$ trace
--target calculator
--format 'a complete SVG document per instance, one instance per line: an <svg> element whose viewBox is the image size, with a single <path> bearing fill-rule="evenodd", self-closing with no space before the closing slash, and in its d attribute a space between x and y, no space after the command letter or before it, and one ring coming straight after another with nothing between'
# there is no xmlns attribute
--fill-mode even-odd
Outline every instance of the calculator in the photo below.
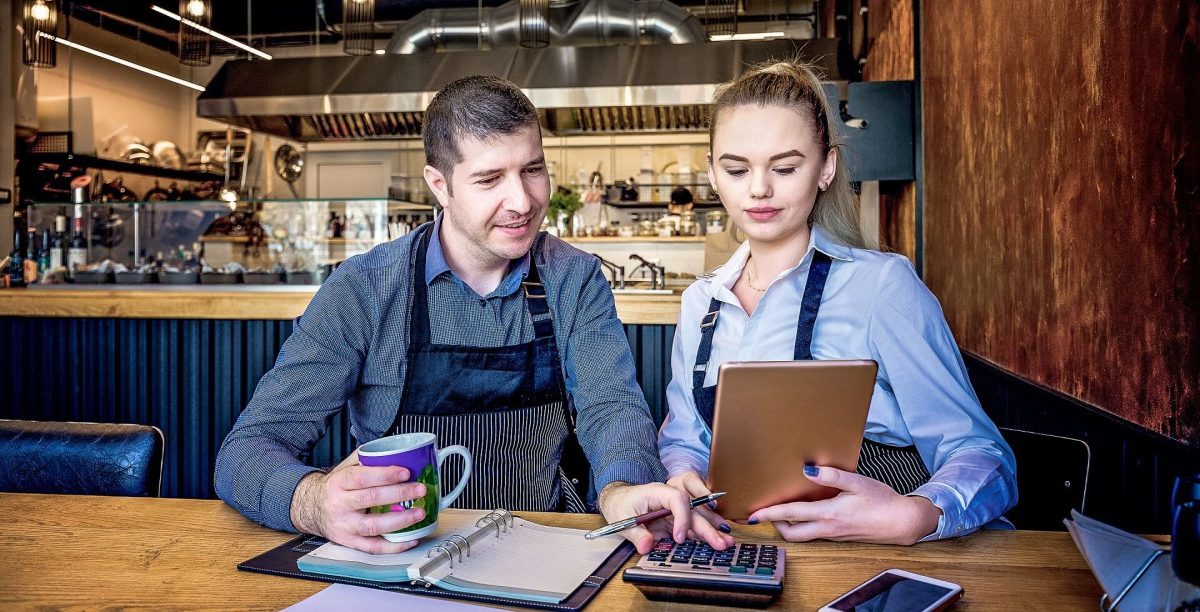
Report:
<svg viewBox="0 0 1200 612"><path fill-rule="evenodd" d="M623 580L637 587L648 599L683 602L717 604L751 607L766 607L775 601L782 592L786 553L775 545L740 543L724 551L717 551L704 542L693 540L677 543L667 537L656 542L655 547L632 567L623 571Z"/></svg>

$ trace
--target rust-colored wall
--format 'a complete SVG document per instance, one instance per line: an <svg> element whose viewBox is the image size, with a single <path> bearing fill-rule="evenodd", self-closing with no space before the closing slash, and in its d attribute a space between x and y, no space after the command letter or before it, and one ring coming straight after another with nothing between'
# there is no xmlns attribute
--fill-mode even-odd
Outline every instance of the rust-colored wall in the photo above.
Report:
<svg viewBox="0 0 1200 612"><path fill-rule="evenodd" d="M869 47L867 61L864 67L864 81L914 80L914 29L912 0L870 0L868 8ZM880 239L884 248L904 255L912 261L916 262L916 191L914 181L900 182L885 182L880 185Z"/></svg>
<svg viewBox="0 0 1200 612"><path fill-rule="evenodd" d="M925 187L925 280L941 301L959 344L1019 374L1095 404L1123 418L1200 447L1200 210L1200 4L1190 0L1057 0L1027 1L982 0L974 2L926 2L921 5Z"/></svg>

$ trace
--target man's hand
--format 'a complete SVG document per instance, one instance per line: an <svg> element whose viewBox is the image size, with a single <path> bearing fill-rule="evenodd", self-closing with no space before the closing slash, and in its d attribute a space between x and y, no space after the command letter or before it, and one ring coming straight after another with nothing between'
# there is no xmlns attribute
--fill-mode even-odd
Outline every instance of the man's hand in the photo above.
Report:
<svg viewBox="0 0 1200 612"><path fill-rule="evenodd" d="M327 474L315 472L304 477L299 483L293 495L290 513L293 524L298 531L321 536L336 543L372 554L398 553L413 547L417 540L395 543L387 541L382 535L414 524L424 519L424 510L419 508L369 515L365 510L375 506L390 506L423 497L426 492L425 484L409 482L411 475L407 469L398 466L372 467L360 465L356 451Z"/></svg>
<svg viewBox="0 0 1200 612"><path fill-rule="evenodd" d="M695 519L693 511L689 506L690 499L687 494L677 488L660 483L652 483L641 485L632 485L615 481L604 488L599 497L600 509L606 520L613 522L667 507L673 514L647 524L634 527L625 531L621 534L636 546L639 553L644 554L648 553L657 539L669 537L678 542L684 542L691 532L718 550L723 550L733 544L732 537L719 533L707 520Z"/></svg>
<svg viewBox="0 0 1200 612"><path fill-rule="evenodd" d="M830 467L810 467L805 467L805 476L814 482L841 490L836 497L820 501L787 503L761 509L749 515L750 522L772 521L781 535L788 541L797 542L819 539L873 543L911 545L936 530L941 511L927 499L919 496L902 496L886 484L864 476Z"/></svg>
<svg viewBox="0 0 1200 612"><path fill-rule="evenodd" d="M668 479L667 484L684 492L690 498L706 496L712 493L703 479L695 471L687 471ZM727 535L732 532L729 524L715 509L719 502L710 502L709 505L695 508L693 512L703 518L711 525Z"/></svg>

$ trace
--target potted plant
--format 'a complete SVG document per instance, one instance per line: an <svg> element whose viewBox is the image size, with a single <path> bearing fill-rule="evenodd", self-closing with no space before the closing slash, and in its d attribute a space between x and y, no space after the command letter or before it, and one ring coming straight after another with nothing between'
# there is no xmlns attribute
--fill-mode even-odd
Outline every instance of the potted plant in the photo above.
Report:
<svg viewBox="0 0 1200 612"><path fill-rule="evenodd" d="M583 206L578 194L567 188L559 186L551 196L548 208L548 216L551 226L563 230L560 234L567 238L573 234L573 216Z"/></svg>

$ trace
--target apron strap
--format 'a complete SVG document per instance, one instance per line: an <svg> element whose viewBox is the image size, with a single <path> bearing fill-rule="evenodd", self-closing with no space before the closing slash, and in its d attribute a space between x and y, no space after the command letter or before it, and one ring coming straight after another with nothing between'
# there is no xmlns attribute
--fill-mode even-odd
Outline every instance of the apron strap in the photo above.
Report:
<svg viewBox="0 0 1200 612"><path fill-rule="evenodd" d="M410 344L429 345L431 336L429 321L428 304L428 291L425 279L427 252L434 225L430 224L420 230L422 233L417 244L415 270L413 280L413 296L409 324Z"/></svg>
<svg viewBox="0 0 1200 612"><path fill-rule="evenodd" d="M813 333L822 297L823 292L832 262L831 258L823 252L814 249L813 256L802 300L801 308L798 319L794 353L794 360L813 360L811 349Z"/></svg>
<svg viewBox="0 0 1200 612"><path fill-rule="evenodd" d="M534 254L531 248L530 257L530 266L526 279L522 284L525 294L527 307L533 324L536 338L552 338L554 334L553 320L548 304L547 295L545 287L541 282L540 275Z"/></svg>
<svg viewBox="0 0 1200 612"><path fill-rule="evenodd" d="M721 304L716 298L712 298L707 313L702 319L700 325L701 337L697 352L696 362L692 372L694 393L704 388L706 373L711 356L713 339Z"/></svg>

